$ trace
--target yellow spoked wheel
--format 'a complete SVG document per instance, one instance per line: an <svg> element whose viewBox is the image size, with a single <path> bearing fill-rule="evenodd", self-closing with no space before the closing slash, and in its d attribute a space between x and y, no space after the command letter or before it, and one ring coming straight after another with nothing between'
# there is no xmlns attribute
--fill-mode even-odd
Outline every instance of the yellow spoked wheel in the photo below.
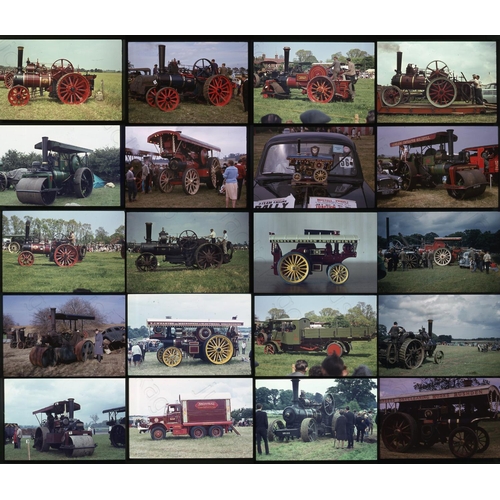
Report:
<svg viewBox="0 0 500 500"><path fill-rule="evenodd" d="M328 267L327 272L329 278L331 282L337 285L342 284L346 282L349 276L349 272L346 266L342 264L334 264Z"/></svg>
<svg viewBox="0 0 500 500"><path fill-rule="evenodd" d="M292 252L287 254L281 258L278 264L278 272L280 277L286 282L290 284L297 284L302 282L308 277L310 268L309 263L305 256L297 252Z"/></svg>
<svg viewBox="0 0 500 500"><path fill-rule="evenodd" d="M204 357L208 361L214 364L224 364L231 360L234 350L233 345L229 338L228 338L223 335L214 335L207 340L206 340L203 346Z"/></svg>
<svg viewBox="0 0 500 500"><path fill-rule="evenodd" d="M179 348L175 347L168 347L163 350L162 357L163 362L166 366L173 367L177 366L181 363L182 359L182 352Z"/></svg>

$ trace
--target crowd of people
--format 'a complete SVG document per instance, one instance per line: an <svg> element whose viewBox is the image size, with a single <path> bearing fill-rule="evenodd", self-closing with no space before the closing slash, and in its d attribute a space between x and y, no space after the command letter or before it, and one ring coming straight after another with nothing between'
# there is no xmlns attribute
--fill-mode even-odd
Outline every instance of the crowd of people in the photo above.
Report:
<svg viewBox="0 0 500 500"><path fill-rule="evenodd" d="M334 353L324 358L321 364L320 364L309 367L307 360L301 359L297 360L292 366L292 372L288 374L288 376L297 377L302 377L306 376L315 377L345 377L349 375L349 371L342 358L335 353ZM353 371L352 376L355 377L368 377L373 376L366 365L360 365Z"/></svg>

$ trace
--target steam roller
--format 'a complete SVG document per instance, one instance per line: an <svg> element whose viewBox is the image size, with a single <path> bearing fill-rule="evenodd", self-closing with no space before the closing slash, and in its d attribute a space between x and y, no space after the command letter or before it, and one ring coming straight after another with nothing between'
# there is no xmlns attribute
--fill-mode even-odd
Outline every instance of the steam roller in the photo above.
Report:
<svg viewBox="0 0 500 500"><path fill-rule="evenodd" d="M46 206L50 205L55 201L57 193L57 188L50 188L50 180L46 177L28 177L26 178L22 178L18 183L16 187L16 192L18 200L25 204L45 205Z"/></svg>

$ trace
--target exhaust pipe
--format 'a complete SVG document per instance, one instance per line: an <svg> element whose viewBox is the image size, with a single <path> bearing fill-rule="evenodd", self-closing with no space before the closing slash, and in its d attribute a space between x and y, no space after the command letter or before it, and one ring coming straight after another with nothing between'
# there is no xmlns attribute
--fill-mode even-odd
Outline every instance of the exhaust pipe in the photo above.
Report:
<svg viewBox="0 0 500 500"><path fill-rule="evenodd" d="M165 71L165 49L166 49L165 45L159 45L158 47L159 61L158 67L159 71L159 73L164 73Z"/></svg>
<svg viewBox="0 0 500 500"><path fill-rule="evenodd" d="M152 241L152 223L150 222L146 222L146 237L145 239L147 243L151 243Z"/></svg>
<svg viewBox="0 0 500 500"><path fill-rule="evenodd" d="M289 69L289 61L290 47L285 47L283 48L284 52L284 72L287 73L288 73Z"/></svg>
<svg viewBox="0 0 500 500"><path fill-rule="evenodd" d="M20 46L18 46L18 65L17 69L18 73L22 73L23 65L23 55L24 47Z"/></svg>

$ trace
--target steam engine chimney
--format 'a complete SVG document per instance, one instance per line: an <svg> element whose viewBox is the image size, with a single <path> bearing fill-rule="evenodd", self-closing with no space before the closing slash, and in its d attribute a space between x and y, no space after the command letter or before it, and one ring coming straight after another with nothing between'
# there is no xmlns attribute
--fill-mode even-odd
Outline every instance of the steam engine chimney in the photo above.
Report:
<svg viewBox="0 0 500 500"><path fill-rule="evenodd" d="M396 74L400 75L402 71L402 57L403 53L400 51L398 51L397 54L397 63Z"/></svg>
<svg viewBox="0 0 500 500"><path fill-rule="evenodd" d="M432 331L433 325L433 321L432 319L428 319L428 333L431 340L432 340L432 336L433 330Z"/></svg>
<svg viewBox="0 0 500 500"><path fill-rule="evenodd" d="M165 49L166 49L165 45L159 45L158 48L159 60L158 69L160 74L165 72Z"/></svg>
<svg viewBox="0 0 500 500"><path fill-rule="evenodd" d="M145 238L147 243L151 243L152 241L152 223L150 222L146 222L146 238Z"/></svg>
<svg viewBox="0 0 500 500"><path fill-rule="evenodd" d="M18 65L17 69L18 73L22 73L23 65L23 53L24 47L20 46L18 46Z"/></svg>
<svg viewBox="0 0 500 500"><path fill-rule="evenodd" d="M287 73L288 73L289 69L289 61L290 47L285 47L283 48L284 52L284 72Z"/></svg>

